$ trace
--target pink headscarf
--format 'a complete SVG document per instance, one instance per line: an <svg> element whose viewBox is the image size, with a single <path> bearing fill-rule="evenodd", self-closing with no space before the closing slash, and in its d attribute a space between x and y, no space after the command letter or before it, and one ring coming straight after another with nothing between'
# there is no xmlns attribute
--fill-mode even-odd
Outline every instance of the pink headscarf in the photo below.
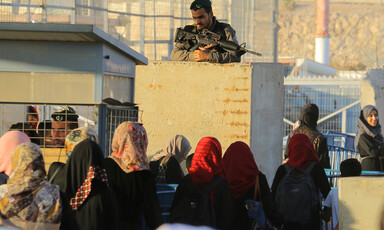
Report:
<svg viewBox="0 0 384 230"><path fill-rule="evenodd" d="M126 121L128 122L124 122L117 127L115 131L112 143L112 149L113 151L110 157L117 163L124 172L128 173L136 171L147 170L149 169L149 165L147 156L146 151L147 151L148 141L147 134L145 129L141 123Z"/></svg>
<svg viewBox="0 0 384 230"><path fill-rule="evenodd" d="M11 165L11 161L13 153L17 146L23 143L27 143L31 142L29 137L24 133L19 131L9 131L2 136L1 135L0 142L0 172L4 172L9 176L11 175L12 169Z"/></svg>

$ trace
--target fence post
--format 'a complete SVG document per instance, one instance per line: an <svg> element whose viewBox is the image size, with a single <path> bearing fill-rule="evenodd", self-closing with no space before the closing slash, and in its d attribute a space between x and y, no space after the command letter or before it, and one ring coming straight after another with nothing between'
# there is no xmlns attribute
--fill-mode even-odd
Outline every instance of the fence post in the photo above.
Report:
<svg viewBox="0 0 384 230"><path fill-rule="evenodd" d="M344 110L342 113L342 133L346 133L347 119L347 110Z"/></svg>

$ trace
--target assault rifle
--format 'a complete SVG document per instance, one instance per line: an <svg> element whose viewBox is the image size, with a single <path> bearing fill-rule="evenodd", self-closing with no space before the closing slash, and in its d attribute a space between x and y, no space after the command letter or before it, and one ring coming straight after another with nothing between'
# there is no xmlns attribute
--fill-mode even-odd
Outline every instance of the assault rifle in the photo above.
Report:
<svg viewBox="0 0 384 230"><path fill-rule="evenodd" d="M262 56L262 54L254 51L249 50L245 48L246 44L247 43L241 43L243 44L239 45L234 42L222 40L220 35L212 32L208 30L204 30L200 33L195 33L186 31L181 28L177 28L175 39L175 42L194 41L194 43L197 43L189 50L193 51L201 47L210 45L214 46L218 46L222 48L227 51L233 51L237 53L243 54L246 52L259 56Z"/></svg>

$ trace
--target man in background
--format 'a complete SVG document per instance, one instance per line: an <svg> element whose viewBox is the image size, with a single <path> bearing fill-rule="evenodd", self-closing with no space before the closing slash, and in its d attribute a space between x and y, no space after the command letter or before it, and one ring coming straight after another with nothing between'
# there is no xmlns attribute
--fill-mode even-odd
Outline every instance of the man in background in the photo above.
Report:
<svg viewBox="0 0 384 230"><path fill-rule="evenodd" d="M51 132L53 141L56 146L59 147L64 147L65 138L68 133L72 130L78 128L78 116L73 108L69 106L65 106L60 110L56 112L51 115L52 121L52 128Z"/></svg>
<svg viewBox="0 0 384 230"><path fill-rule="evenodd" d="M191 61L204 62L219 63L240 62L240 58L243 52L227 51L219 46L213 47L211 45L203 47L199 47L195 50L191 50L198 42L193 40L180 43L176 42L169 59L173 61ZM235 30L228 24L219 22L213 14L212 8L212 4L210 0L195 0L190 7L194 23L193 25L188 25L184 27L184 31L195 33L204 33L204 30L208 30L219 35L220 35L220 40L230 41L238 44Z"/></svg>

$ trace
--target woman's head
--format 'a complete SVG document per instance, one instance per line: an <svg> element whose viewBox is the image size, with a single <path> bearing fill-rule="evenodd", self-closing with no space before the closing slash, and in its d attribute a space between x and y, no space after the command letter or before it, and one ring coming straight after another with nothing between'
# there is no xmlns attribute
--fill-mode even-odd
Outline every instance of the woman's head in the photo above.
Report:
<svg viewBox="0 0 384 230"><path fill-rule="evenodd" d="M367 105L362 109L361 114L362 118L372 127L376 127L379 122L378 110L374 106L370 105Z"/></svg>
<svg viewBox="0 0 384 230"><path fill-rule="evenodd" d="M26 142L17 146L12 157L12 173L8 180L6 185L2 187L2 191L0 194L0 198L2 205L0 205L1 213L8 218L16 217L22 221L53 223L60 223L62 214L62 207L61 207L59 187L56 185L49 184L46 180L46 174L43 157L39 146L33 143Z"/></svg>
<svg viewBox="0 0 384 230"><path fill-rule="evenodd" d="M223 159L223 163L225 168L226 176L229 182L234 198L238 198L244 194L248 191L250 187L254 185L256 177L260 172L257 166L250 148L246 143L239 141L231 144L225 153Z"/></svg>
<svg viewBox="0 0 384 230"><path fill-rule="evenodd" d="M12 189L15 184L18 187L24 183L30 187L35 187L39 185L45 179L46 173L42 153L38 145L33 143L27 142L21 144L17 146L13 154L12 159L12 173L7 183L8 185L8 190Z"/></svg>
<svg viewBox="0 0 384 230"><path fill-rule="evenodd" d="M304 106L303 106L300 113L300 117L299 120L300 120L302 124L307 125L307 126L312 128L316 128L318 119L319 117L319 109L317 105L315 104L308 104Z"/></svg>
<svg viewBox="0 0 384 230"><path fill-rule="evenodd" d="M162 151L163 152L170 154L176 157L180 164L183 160L185 160L187 155L191 149L190 143L189 142L184 136L180 135L175 135L166 141L163 146Z"/></svg>
<svg viewBox="0 0 384 230"><path fill-rule="evenodd" d="M196 148L193 158L191 167L189 171L191 177L194 184L196 185L209 183L213 178L213 177L217 175L223 177L225 177L224 169L222 163L222 150L220 142L216 138L212 137L203 137L199 142Z"/></svg>
<svg viewBox="0 0 384 230"><path fill-rule="evenodd" d="M11 174L12 169L11 165L11 161L13 153L16 147L22 143L31 142L29 137L24 133L19 131L7 131L0 139L0 172L5 172L9 177Z"/></svg>
<svg viewBox="0 0 384 230"><path fill-rule="evenodd" d="M307 168L310 164L311 162L315 161L319 161L319 160L314 149L313 145L310 141L307 135L303 134L296 134L291 137L289 142L288 145L288 159L287 163L294 168L298 168L303 169Z"/></svg>
<svg viewBox="0 0 384 230"><path fill-rule="evenodd" d="M127 173L135 171L145 170L149 168L147 155L147 151L148 141L147 134L145 129L141 123L133 122L124 122L117 127L115 131L112 143L112 148L113 152L110 157L115 160L117 164L121 167L121 169Z"/></svg>

